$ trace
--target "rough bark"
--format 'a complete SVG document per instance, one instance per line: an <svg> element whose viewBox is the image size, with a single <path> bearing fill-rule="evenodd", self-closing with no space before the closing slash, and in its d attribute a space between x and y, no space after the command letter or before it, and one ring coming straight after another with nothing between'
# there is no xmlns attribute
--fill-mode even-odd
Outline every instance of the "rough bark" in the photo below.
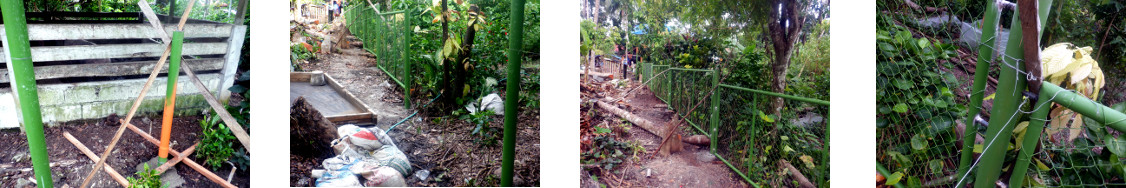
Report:
<svg viewBox="0 0 1126 188"><path fill-rule="evenodd" d="M787 161L784 159L780 159L779 161L779 165L783 168L787 168L790 173L792 179L798 182L798 186L800 187L807 188L812 188L816 187L813 183L808 180L798 169L793 166Z"/></svg>
<svg viewBox="0 0 1126 188"><path fill-rule="evenodd" d="M333 150L330 142L336 138L336 128L333 123L324 118L325 117L302 97L299 97L292 105L290 111L290 144L292 154L323 159L333 156Z"/></svg>
<svg viewBox="0 0 1126 188"><path fill-rule="evenodd" d="M771 23L769 24L770 36L774 53L774 62L771 64L773 76L772 83L772 91L783 94L787 84L786 79L786 73L789 65L794 43L798 40L805 18L801 9L795 0L775 0L773 4L781 4L783 9L774 9L775 13L771 13ZM783 98L775 98L772 104L772 114L779 114L784 104Z"/></svg>
<svg viewBox="0 0 1126 188"><path fill-rule="evenodd" d="M606 102L598 101L598 106L605 110L610 112L613 114L626 119L635 125L662 138L663 139L667 133L666 129L652 122L635 115L625 110L616 107L616 106Z"/></svg>

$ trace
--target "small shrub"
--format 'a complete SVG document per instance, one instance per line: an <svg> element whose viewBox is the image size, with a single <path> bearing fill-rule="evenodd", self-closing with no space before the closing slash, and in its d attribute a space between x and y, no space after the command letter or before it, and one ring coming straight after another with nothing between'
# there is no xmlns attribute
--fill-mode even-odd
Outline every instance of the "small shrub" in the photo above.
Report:
<svg viewBox="0 0 1126 188"><path fill-rule="evenodd" d="M219 121L219 117L215 115L211 115L201 120L200 125L203 133L201 141L196 152L199 157L203 159L205 164L213 169L221 166L223 162L228 160L235 152L234 145L239 142L225 125Z"/></svg>
<svg viewBox="0 0 1126 188"><path fill-rule="evenodd" d="M138 171L135 175L137 177L127 177L128 181L130 184L129 188L161 188L165 187L160 180L160 175L154 169L150 169L149 164L145 163L142 171Z"/></svg>

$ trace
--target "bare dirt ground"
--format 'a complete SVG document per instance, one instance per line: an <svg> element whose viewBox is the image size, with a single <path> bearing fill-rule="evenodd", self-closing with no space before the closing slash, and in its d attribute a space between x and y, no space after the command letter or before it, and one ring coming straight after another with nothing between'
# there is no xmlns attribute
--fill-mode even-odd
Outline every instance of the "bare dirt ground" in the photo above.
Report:
<svg viewBox="0 0 1126 188"><path fill-rule="evenodd" d="M55 186L60 187L66 185L78 187L97 161L91 160L65 138L62 134L67 131L99 156L111 140L120 124L117 116L110 116L103 119L71 122L45 129L46 140ZM7 142L0 145L0 150L9 152L0 152L0 187L16 187L19 182L33 179L34 173L29 169L32 167L25 134L17 129L0 130L0 140ZM157 146L146 141L136 133L126 130L106 163L125 177L131 177L136 171L134 167L157 156ZM201 130L198 123L202 116L175 117L173 124L173 131L171 147L177 150L185 149L199 140ZM185 182L181 187L220 187L186 165L179 164L174 167ZM152 135L159 135L161 116L152 117L135 117L132 124ZM91 182L91 187L118 187L118 183L103 171L98 173ZM237 171L231 183L240 187L249 187L249 171ZM230 171L231 167L226 164L212 172L225 177ZM203 161L194 156L188 157L198 163Z"/></svg>
<svg viewBox="0 0 1126 188"><path fill-rule="evenodd" d="M406 174L408 186L499 186L501 148L500 144L492 145L477 144L476 136L470 134L475 126L461 119L441 117L449 114L436 114L424 111L392 129L389 134L411 162L415 174ZM378 117L377 126L385 130L413 113L415 109L404 109L401 86L395 85L377 66L378 61L368 55L359 47L341 48L338 52L319 55L317 60L299 64L302 70L309 71L320 70L331 76L373 110ZM539 186L539 110L522 108L519 115L514 184L518 186ZM308 175L309 170L322 168L320 163L324 160L291 155L290 186L315 186L315 179ZM489 126L503 130L503 119L499 116L495 116ZM429 176L424 180L414 176L421 170L429 170ZM412 99L415 106L427 103L430 99ZM349 35L347 42L354 42L355 38Z"/></svg>
<svg viewBox="0 0 1126 188"><path fill-rule="evenodd" d="M580 176L582 187L599 187L603 185L610 187L746 187L747 185L725 166L721 163L717 163L706 147L699 147L685 143L685 150L663 157L653 155L662 141L659 137L637 126L625 130L615 129L611 135L622 141L637 143L646 150L626 159L620 166L613 169L603 169L585 164ZM609 96L615 97L631 88L642 85L636 81L630 83L624 88L613 87L609 90L602 90L605 82L595 81L593 85L598 88L593 91L583 90L583 99L581 108L584 124L582 128L582 144L589 145L588 139L592 139L593 126L615 125L623 122L622 118L605 111L589 102ZM640 88L629 95L617 106L651 122L663 123L671 120L675 114L646 88ZM682 133L692 133L689 127L681 126ZM592 150L598 147L584 147Z"/></svg>

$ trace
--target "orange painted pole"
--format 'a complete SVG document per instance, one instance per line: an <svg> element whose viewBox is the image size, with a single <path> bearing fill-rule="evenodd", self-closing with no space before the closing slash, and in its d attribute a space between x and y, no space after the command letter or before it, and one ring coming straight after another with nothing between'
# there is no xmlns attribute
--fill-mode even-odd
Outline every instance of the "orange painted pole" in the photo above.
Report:
<svg viewBox="0 0 1126 188"><path fill-rule="evenodd" d="M180 71L181 53L183 38L183 31L174 31L171 48L170 62L167 79L168 79L167 90L162 121L162 127L160 139L160 143L158 153L159 161L161 164L166 163L169 149L171 129L175 105L176 91L176 82Z"/></svg>

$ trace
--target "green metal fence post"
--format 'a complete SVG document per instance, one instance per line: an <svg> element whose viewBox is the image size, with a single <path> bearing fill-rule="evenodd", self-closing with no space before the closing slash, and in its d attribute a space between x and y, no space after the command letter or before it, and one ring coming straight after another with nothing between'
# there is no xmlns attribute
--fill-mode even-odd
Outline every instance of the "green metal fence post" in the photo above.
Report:
<svg viewBox="0 0 1126 188"><path fill-rule="evenodd" d="M509 36L509 42L507 70L507 78L505 106L505 126L503 139L504 143L503 147L502 156L501 186L512 186L513 180L516 131L517 113L517 106L519 93L520 71L522 56L524 9L525 0L513 0L510 5L511 12L509 14L510 18L509 27L511 30Z"/></svg>
<svg viewBox="0 0 1126 188"><path fill-rule="evenodd" d="M404 17L404 22L402 30L403 34L402 45L402 55L399 60L404 64L404 79L404 103L407 109L411 108L411 95L412 77L415 75L411 73L411 63L408 57L410 56L410 50L409 46L412 32L411 27L411 20L412 22L410 11L408 11L403 13Z"/></svg>
<svg viewBox="0 0 1126 188"><path fill-rule="evenodd" d="M8 50L15 81L14 90L17 94L23 119L36 182L39 188L49 188L54 186L49 165L48 153L46 148L40 105L31 53L23 0L4 0L1 6L7 42L5 46Z"/></svg>
<svg viewBox="0 0 1126 188"><path fill-rule="evenodd" d="M824 172L828 172L829 164L830 142L830 123L829 123L831 119L829 113L826 113L825 120L825 128L826 126L825 134L823 151L822 158L822 163L821 168L822 166ZM824 187L828 187L825 176L827 176L830 174L824 174L820 179L820 184Z"/></svg>
<svg viewBox="0 0 1126 188"><path fill-rule="evenodd" d="M1018 75L1018 71L1024 71L1018 59L1023 59L1022 27L1013 27L1010 31L1006 55L1001 57L1002 62L998 84L995 98L990 120L985 139L986 145L980 158L978 164L980 168L975 179L975 187L995 187L995 182L999 177L1002 169L1002 165L1008 145L1008 141L1012 136L1011 132L1019 120L1018 108L1023 98L1021 92L1025 90L1026 84L1023 75ZM1039 0L1040 23L1045 23L1052 3L1052 0ZM1019 14L1013 14L1012 25L1019 25ZM962 180L959 180L958 187ZM1037 29L1042 29L1042 25Z"/></svg>
<svg viewBox="0 0 1126 188"><path fill-rule="evenodd" d="M721 90L719 83L719 75L718 71L712 71L712 87L715 88L713 92L710 96L711 101L710 102L710 127L710 150L712 154L716 154L716 149L718 140L717 131L718 133L719 119L718 113L719 109L719 101Z"/></svg>

